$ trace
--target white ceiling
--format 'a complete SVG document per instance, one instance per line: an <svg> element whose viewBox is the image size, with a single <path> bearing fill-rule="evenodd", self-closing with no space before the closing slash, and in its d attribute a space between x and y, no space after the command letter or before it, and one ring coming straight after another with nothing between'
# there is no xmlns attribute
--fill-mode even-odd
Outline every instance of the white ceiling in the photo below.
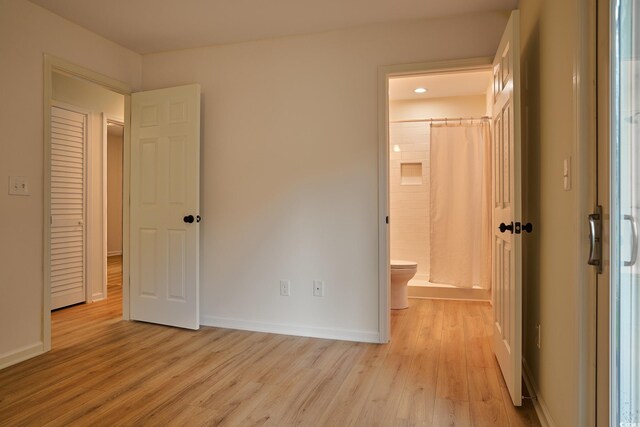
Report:
<svg viewBox="0 0 640 427"><path fill-rule="evenodd" d="M292 35L327 31L376 23L447 16L488 11L511 10L517 8L518 0L179 0L29 0L34 3L138 53L147 53Z"/></svg>
<svg viewBox="0 0 640 427"><path fill-rule="evenodd" d="M389 81L389 100L413 100L429 98L435 98L459 96L480 95L484 95L492 80L492 74L491 70L460 73L454 73L391 78ZM428 91L422 94L417 94L413 91L418 87L426 88Z"/></svg>

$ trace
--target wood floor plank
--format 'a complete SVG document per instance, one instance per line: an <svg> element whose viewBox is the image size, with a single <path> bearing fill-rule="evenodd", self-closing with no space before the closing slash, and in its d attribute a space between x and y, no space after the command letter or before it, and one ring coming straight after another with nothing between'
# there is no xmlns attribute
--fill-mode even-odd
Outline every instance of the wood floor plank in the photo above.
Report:
<svg viewBox="0 0 640 427"><path fill-rule="evenodd" d="M317 425L324 426L344 426L355 425L356 421L359 416L371 390L377 378L378 371L389 350L389 346L378 345L376 346L365 346L361 344L363 350L363 354L359 362L353 367L345 378L335 396L327 407L324 413L318 420Z"/></svg>
<svg viewBox="0 0 640 427"><path fill-rule="evenodd" d="M491 350L492 312L488 303L411 299L409 309L391 312L391 342L383 345L308 338L203 327L196 332L145 323L121 320L121 257L108 259L108 300L58 310L52 313L52 351L48 353L0 371L0 426L81 426L87 425L264 426L298 425L305 426L499 426L536 427L540 425L530 401L525 401L522 408L512 407L509 394Z"/></svg>
<svg viewBox="0 0 640 427"><path fill-rule="evenodd" d="M471 422L469 404L467 401L455 401L453 400L436 398L435 403L433 426L436 427L471 427Z"/></svg>

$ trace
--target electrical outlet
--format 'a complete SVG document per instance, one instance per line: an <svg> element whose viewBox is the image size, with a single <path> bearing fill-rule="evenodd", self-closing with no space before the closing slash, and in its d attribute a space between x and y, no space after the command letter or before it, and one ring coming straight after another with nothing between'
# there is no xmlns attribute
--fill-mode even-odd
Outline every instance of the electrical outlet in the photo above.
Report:
<svg viewBox="0 0 640 427"><path fill-rule="evenodd" d="M280 283L280 295L283 296L290 296L290 281L286 280L281 280Z"/></svg>
<svg viewBox="0 0 640 427"><path fill-rule="evenodd" d="M313 295L316 297L323 297L324 295L324 282L320 280L314 280L313 283Z"/></svg>
<svg viewBox="0 0 640 427"><path fill-rule="evenodd" d="M541 347L541 325L537 323L536 328L537 332L536 343L537 348L540 349Z"/></svg>

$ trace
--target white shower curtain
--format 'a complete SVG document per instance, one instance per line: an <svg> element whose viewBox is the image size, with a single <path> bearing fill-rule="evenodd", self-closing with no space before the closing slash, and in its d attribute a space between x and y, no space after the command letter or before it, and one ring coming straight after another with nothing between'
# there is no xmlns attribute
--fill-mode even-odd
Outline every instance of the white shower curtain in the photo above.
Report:
<svg viewBox="0 0 640 427"><path fill-rule="evenodd" d="M491 285L491 212L490 208L491 186L491 166L489 124L431 125L430 173L431 189L430 203L431 215L430 240L430 279L432 283L453 285L458 287L469 288L476 286L489 289Z"/></svg>

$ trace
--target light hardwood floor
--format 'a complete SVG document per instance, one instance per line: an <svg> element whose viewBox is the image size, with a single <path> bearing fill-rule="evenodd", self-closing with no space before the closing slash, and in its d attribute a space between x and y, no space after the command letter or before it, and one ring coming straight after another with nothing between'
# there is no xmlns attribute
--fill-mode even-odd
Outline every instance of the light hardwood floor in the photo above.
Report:
<svg viewBox="0 0 640 427"><path fill-rule="evenodd" d="M0 371L0 425L216 425L239 426L265 425L278 426L539 426L530 402L521 408L513 408L490 348L490 306L484 303L426 300L412 300L409 310L394 311L392 317L392 342L387 345L366 344L201 327L198 332L121 320L121 290L119 284L119 261L109 261L109 297L107 301L72 307L52 313L53 350L46 354Z"/></svg>

